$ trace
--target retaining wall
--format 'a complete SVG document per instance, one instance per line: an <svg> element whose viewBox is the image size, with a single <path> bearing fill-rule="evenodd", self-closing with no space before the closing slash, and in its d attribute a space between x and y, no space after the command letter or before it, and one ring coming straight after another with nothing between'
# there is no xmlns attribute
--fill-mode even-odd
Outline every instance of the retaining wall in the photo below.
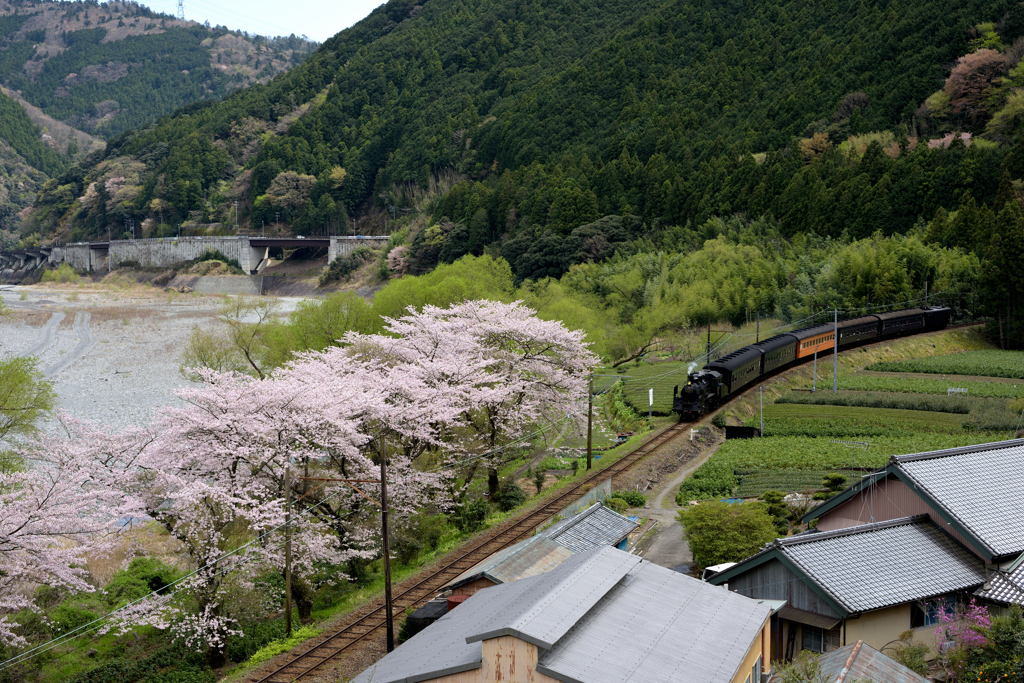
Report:
<svg viewBox="0 0 1024 683"><path fill-rule="evenodd" d="M335 258L350 254L359 247L364 246L370 248L380 248L387 244L388 236L337 236L330 238L330 244L328 252L328 263L333 262Z"/></svg>
<svg viewBox="0 0 1024 683"><path fill-rule="evenodd" d="M250 237L189 237L135 240L125 241L111 241L109 251L109 268L113 270L126 261L133 261L142 266L153 267L168 267L198 258L210 251L219 251L226 257L237 261L242 269L248 273L255 271L267 256L267 248L252 248L249 243Z"/></svg>

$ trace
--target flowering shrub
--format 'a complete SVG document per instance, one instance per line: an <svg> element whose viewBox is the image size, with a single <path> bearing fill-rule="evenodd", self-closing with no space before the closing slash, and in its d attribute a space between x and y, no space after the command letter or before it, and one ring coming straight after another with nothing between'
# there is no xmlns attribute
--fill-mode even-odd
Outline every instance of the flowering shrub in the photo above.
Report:
<svg viewBox="0 0 1024 683"><path fill-rule="evenodd" d="M973 596L967 605L960 604L952 610L943 604L939 606L937 616L939 624L935 630L936 639L939 644L940 663L953 680L961 680L973 651L980 649L988 643L988 635L992 622L987 607L977 604Z"/></svg>

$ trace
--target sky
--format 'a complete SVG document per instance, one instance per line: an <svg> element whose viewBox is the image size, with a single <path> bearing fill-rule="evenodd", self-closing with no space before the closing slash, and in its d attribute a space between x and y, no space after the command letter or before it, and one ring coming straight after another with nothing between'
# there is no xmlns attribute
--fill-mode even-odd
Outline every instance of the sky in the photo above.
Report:
<svg viewBox="0 0 1024 683"><path fill-rule="evenodd" d="M284 2L269 0L184 0L184 13L187 20L202 22L209 21L211 25L221 25L234 29L272 36L294 34L299 37L304 34L312 40L322 42L368 15L374 8L384 3L384 0L341 0L337 2L328 2L321 0L291 0ZM142 4L155 11L177 15L177 0L140 0Z"/></svg>

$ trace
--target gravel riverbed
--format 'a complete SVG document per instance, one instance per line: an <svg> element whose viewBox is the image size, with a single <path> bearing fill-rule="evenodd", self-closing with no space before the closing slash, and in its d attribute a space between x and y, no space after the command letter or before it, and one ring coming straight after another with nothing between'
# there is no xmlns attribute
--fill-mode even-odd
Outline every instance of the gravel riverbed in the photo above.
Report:
<svg viewBox="0 0 1024 683"><path fill-rule="evenodd" d="M159 408L179 402L173 392L189 383L179 374L179 357L189 334L195 326L218 326L216 316L223 297L191 295L169 295L157 290L125 293L98 290L50 289L38 285L29 287L1 287L0 292L13 314L0 319L0 357L17 356L34 350L40 368L56 387L59 409L76 418L85 419L116 428L150 423ZM287 302L286 308L294 308L294 302Z"/></svg>

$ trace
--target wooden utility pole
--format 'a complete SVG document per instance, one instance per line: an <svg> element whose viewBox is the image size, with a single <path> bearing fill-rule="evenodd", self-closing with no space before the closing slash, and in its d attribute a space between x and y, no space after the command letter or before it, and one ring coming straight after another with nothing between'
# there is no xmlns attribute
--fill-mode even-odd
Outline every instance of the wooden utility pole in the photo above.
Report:
<svg viewBox="0 0 1024 683"><path fill-rule="evenodd" d="M587 428L587 471L591 470L592 466L592 419L593 397L593 377L591 377L588 384L588 405Z"/></svg>
<svg viewBox="0 0 1024 683"><path fill-rule="evenodd" d="M710 363L710 359L711 343L710 338L711 334L710 321L710 315L708 321L707 337L706 352L707 352L706 365Z"/></svg>
<svg viewBox="0 0 1024 683"><path fill-rule="evenodd" d="M386 445L385 436L381 435L381 468L380 472L381 494L382 522L383 552L385 579L386 638L387 642L387 651L391 653L394 649L394 630L392 606L391 573L390 565L389 548L388 511L386 487Z"/></svg>
<svg viewBox="0 0 1024 683"><path fill-rule="evenodd" d="M291 488L290 463L285 464L285 513L286 517L285 524L285 609L286 637L291 637L292 631L291 576Z"/></svg>
<svg viewBox="0 0 1024 683"><path fill-rule="evenodd" d="M756 336L756 342L759 342L759 331L760 315L758 310L757 315Z"/></svg>

